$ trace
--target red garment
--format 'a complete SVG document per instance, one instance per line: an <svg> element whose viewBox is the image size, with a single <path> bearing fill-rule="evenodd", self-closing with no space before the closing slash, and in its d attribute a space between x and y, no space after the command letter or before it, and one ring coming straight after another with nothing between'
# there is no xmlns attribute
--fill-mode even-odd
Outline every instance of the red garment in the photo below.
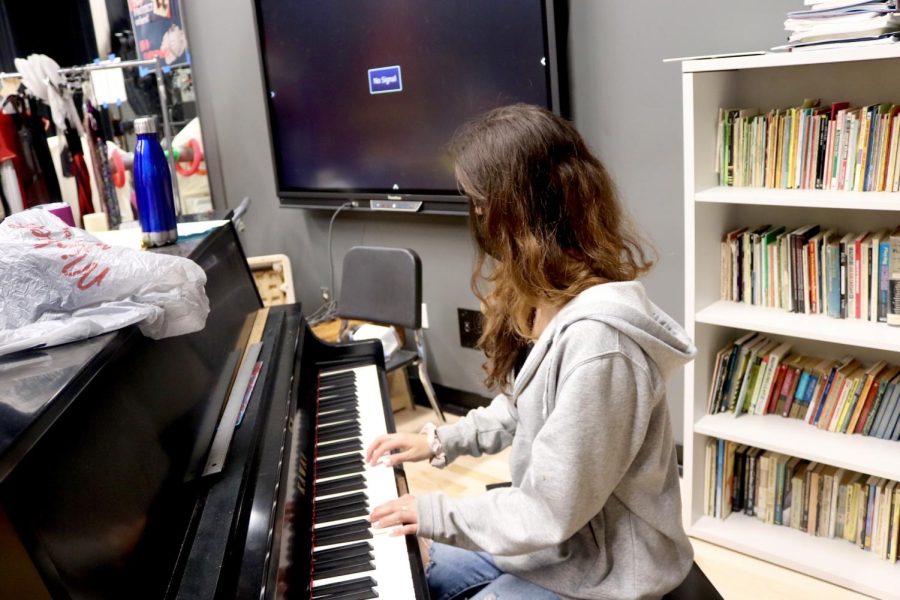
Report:
<svg viewBox="0 0 900 600"><path fill-rule="evenodd" d="M26 208L30 208L29 199L25 193L25 183L23 179L24 166L22 160L22 151L19 142L16 126L12 116L4 113L0 113L0 162L8 160L13 160L13 164L18 181L22 198Z"/></svg>

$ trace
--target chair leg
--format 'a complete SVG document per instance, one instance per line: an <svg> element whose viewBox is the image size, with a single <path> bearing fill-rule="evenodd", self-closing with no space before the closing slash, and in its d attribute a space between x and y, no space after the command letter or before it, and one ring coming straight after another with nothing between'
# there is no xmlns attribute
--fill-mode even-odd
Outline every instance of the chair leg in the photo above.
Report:
<svg viewBox="0 0 900 600"><path fill-rule="evenodd" d="M435 392L427 372L427 364L423 361L418 361L417 365L418 369L419 377L431 405L441 422L446 422L446 419L440 406L437 400Z"/></svg>
<svg viewBox="0 0 900 600"><path fill-rule="evenodd" d="M414 338L419 358L416 362L418 367L419 377L431 405L441 422L446 422L446 419L438 402L431 382L427 372L427 358L423 335L421 328L414 330Z"/></svg>

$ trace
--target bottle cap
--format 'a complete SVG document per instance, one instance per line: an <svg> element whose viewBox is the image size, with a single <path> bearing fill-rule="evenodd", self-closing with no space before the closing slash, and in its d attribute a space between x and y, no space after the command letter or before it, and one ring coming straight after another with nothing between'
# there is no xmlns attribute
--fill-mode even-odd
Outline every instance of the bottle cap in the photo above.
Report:
<svg viewBox="0 0 900 600"><path fill-rule="evenodd" d="M137 117L134 121L134 129L136 135L147 134L155 134L157 130L156 127L156 116Z"/></svg>

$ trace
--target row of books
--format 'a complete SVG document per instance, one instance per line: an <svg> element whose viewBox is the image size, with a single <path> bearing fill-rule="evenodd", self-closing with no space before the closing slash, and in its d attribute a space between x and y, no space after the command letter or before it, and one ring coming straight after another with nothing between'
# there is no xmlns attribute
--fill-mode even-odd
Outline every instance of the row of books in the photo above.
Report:
<svg viewBox="0 0 900 600"><path fill-rule="evenodd" d="M705 450L705 515L723 519L735 512L742 512L770 524L787 526L820 537L844 539L886 560L896 563L900 538L900 483L786 455L719 439L708 439Z"/></svg>
<svg viewBox="0 0 900 600"><path fill-rule="evenodd" d="M781 109L776 108L763 112L756 108L730 109L720 108L718 118L716 170L721 186L835 190L846 191L900 191L900 120L897 116L900 105L886 103L855 107L846 102L836 102L828 106L820 106L820 100L806 99L800 106Z"/></svg>
<svg viewBox="0 0 900 600"><path fill-rule="evenodd" d="M768 224L759 226L739 228L726 233L721 244L721 299L768 307L781 308L795 313L824 314L836 318L858 319L900 325L900 229L845 234L814 224L795 228Z"/></svg>
<svg viewBox="0 0 900 600"><path fill-rule="evenodd" d="M900 367L881 361L867 366L851 356L837 360L806 356L793 352L791 344L779 342L751 332L726 345L717 354L708 400L708 412L712 414L728 412L736 416L743 414L763 415L776 414L789 418L802 419L811 425L828 431L869 436L890 440L900 440Z"/></svg>

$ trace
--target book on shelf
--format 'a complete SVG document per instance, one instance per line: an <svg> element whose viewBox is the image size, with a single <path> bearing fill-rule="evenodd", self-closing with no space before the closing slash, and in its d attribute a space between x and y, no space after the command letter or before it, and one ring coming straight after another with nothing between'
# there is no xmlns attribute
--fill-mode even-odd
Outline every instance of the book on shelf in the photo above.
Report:
<svg viewBox="0 0 900 600"><path fill-rule="evenodd" d="M789 189L827 189L847 191L900 191L898 157L900 125L900 106L888 102L855 107L841 100L824 105L818 99L805 99L797 106L784 109L774 108L762 111L756 108L719 109L716 151L716 171L721 186L782 188Z"/></svg>
<svg viewBox="0 0 900 600"><path fill-rule="evenodd" d="M900 226L891 233L886 229L845 234L816 224L809 224L789 230L785 226L767 224L749 228L734 229L724 235L721 245L721 300L782 309L795 313L828 315L833 318L844 318L900 325ZM891 239L898 250L892 252Z"/></svg>
<svg viewBox="0 0 900 600"><path fill-rule="evenodd" d="M900 367L882 360L866 365L850 355L837 360L805 355L792 351L792 345L750 332L721 348L716 355L707 401L707 411L711 414L730 412L735 418L743 414L762 415L776 414L786 418L799 419L822 430L850 435L857 434L900 442Z"/></svg>
<svg viewBox="0 0 900 600"><path fill-rule="evenodd" d="M704 499L704 515L726 520L732 512L740 512L774 526L784 526L818 537L843 539L884 560L896 562L900 540L900 483L887 479L729 441L709 437L706 443Z"/></svg>
<svg viewBox="0 0 900 600"><path fill-rule="evenodd" d="M890 325L900 325L900 225L890 234L888 296L888 308L886 318L886 322Z"/></svg>

